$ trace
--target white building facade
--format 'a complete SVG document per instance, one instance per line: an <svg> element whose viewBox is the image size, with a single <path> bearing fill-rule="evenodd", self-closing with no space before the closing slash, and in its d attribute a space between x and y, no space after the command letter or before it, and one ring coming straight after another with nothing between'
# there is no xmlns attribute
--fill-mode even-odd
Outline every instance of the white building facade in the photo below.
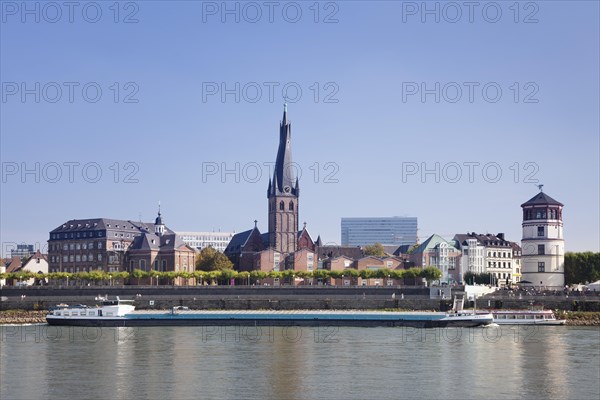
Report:
<svg viewBox="0 0 600 400"><path fill-rule="evenodd" d="M201 250L207 247L211 247L218 251L223 252L226 248L234 234L230 232L177 232L177 234L181 236L184 243L196 249Z"/></svg>

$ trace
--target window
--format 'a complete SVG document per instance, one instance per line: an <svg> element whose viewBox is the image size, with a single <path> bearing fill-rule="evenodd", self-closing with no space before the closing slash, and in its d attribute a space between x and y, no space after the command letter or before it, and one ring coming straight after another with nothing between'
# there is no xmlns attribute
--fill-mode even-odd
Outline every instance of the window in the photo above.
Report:
<svg viewBox="0 0 600 400"><path fill-rule="evenodd" d="M537 236L539 237L543 237L544 235L544 227L542 226L538 226L537 229Z"/></svg>
<svg viewBox="0 0 600 400"><path fill-rule="evenodd" d="M63 250L66 250L64 251L68 250L68 245L66 244L63 245Z"/></svg>
<svg viewBox="0 0 600 400"><path fill-rule="evenodd" d="M81 247L80 243L77 243L76 246L76 250L80 250L81 248Z"/></svg>
<svg viewBox="0 0 600 400"><path fill-rule="evenodd" d="M544 255L545 253L545 246L544 244L540 244L539 246L538 244L538 255Z"/></svg>
<svg viewBox="0 0 600 400"><path fill-rule="evenodd" d="M102 249L102 242L98 242L97 244L97 248L100 249Z"/></svg>
<svg viewBox="0 0 600 400"><path fill-rule="evenodd" d="M129 263L130 269L131 270L133 271L134 267L134 261L132 260L131 259Z"/></svg>
<svg viewBox="0 0 600 400"><path fill-rule="evenodd" d="M162 271L166 271L167 269L167 260L163 259L162 262Z"/></svg>
<svg viewBox="0 0 600 400"><path fill-rule="evenodd" d="M76 255L75 260L76 262L80 262L81 261L81 257L80 255Z"/></svg>
<svg viewBox="0 0 600 400"><path fill-rule="evenodd" d="M85 250L86 248L87 250L87 243L83 243L81 246L81 248Z"/></svg>
<svg viewBox="0 0 600 400"><path fill-rule="evenodd" d="M97 257L98 261L102 261L102 254L98 254Z"/></svg>
<svg viewBox="0 0 600 400"><path fill-rule="evenodd" d="M545 262L538 262L538 272L545 272Z"/></svg>
<svg viewBox="0 0 600 400"><path fill-rule="evenodd" d="M74 250L74 245L72 242L69 246L70 251L71 250Z"/></svg>
<svg viewBox="0 0 600 400"><path fill-rule="evenodd" d="M146 266L146 260L143 259L139 261L139 263L140 269L145 270Z"/></svg>
<svg viewBox="0 0 600 400"><path fill-rule="evenodd" d="M282 200L279 204L279 210L284 210L284 203Z"/></svg>
<svg viewBox="0 0 600 400"><path fill-rule="evenodd" d="M294 210L294 205L293 201L290 201L289 206L289 210L292 211Z"/></svg>
<svg viewBox="0 0 600 400"><path fill-rule="evenodd" d="M75 256L71 255L69 257L69 262L73 262L74 261L74 257Z"/></svg>

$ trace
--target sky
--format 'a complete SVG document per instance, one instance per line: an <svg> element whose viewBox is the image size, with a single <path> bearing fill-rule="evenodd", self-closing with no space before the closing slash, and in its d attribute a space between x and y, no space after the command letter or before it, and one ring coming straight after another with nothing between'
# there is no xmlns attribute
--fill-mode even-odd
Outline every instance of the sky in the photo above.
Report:
<svg viewBox="0 0 600 400"><path fill-rule="evenodd" d="M564 204L564 234L566 251L600 251L599 3L595 1L481 2L420 2L385 1L289 2L111 1L92 2L1 2L0 43L0 154L2 166L0 232L3 253L19 242L45 248L50 231L70 219L107 218L151 221L155 218L159 200L166 225L176 231L242 231L252 228L255 218L261 231L267 231L267 187L278 146L279 125L286 100L292 127L293 158L300 174L300 218L314 237L321 235L324 243L339 244L341 217L418 216L420 241L435 233L450 239L458 232L505 233L508 240L521 242L521 204L537 194L542 183L544 192Z"/></svg>

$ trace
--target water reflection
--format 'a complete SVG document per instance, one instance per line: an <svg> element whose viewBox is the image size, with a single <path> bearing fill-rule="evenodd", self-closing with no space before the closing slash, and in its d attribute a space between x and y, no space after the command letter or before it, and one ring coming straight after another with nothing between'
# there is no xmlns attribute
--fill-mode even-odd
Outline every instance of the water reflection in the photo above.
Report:
<svg viewBox="0 0 600 400"><path fill-rule="evenodd" d="M325 335L322 328L262 328L261 332L243 327L102 328L101 332L88 328L60 328L60 336L56 331L19 327L20 332L0 326L0 398L135 398L146 399L171 398L186 399L267 398L322 399L405 398L486 398L491 394L497 399L597 398L600 393L600 332L599 328L538 327L533 331L503 326L495 329L422 330L379 328L329 328Z"/></svg>

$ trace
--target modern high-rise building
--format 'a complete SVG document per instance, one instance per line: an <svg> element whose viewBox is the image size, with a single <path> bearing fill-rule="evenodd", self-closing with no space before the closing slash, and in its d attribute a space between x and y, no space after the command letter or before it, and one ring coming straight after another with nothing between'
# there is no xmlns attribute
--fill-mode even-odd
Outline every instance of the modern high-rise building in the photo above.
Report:
<svg viewBox="0 0 600 400"><path fill-rule="evenodd" d="M372 245L378 243L388 246L414 245L417 241L417 217L360 217L358 218L341 218L341 241L342 246L361 246Z"/></svg>
<svg viewBox="0 0 600 400"><path fill-rule="evenodd" d="M24 257L28 257L34 254L35 253L34 246L35 245L25 244L16 244L16 249L12 249L10 250L11 254L11 258L16 257L22 258Z"/></svg>

